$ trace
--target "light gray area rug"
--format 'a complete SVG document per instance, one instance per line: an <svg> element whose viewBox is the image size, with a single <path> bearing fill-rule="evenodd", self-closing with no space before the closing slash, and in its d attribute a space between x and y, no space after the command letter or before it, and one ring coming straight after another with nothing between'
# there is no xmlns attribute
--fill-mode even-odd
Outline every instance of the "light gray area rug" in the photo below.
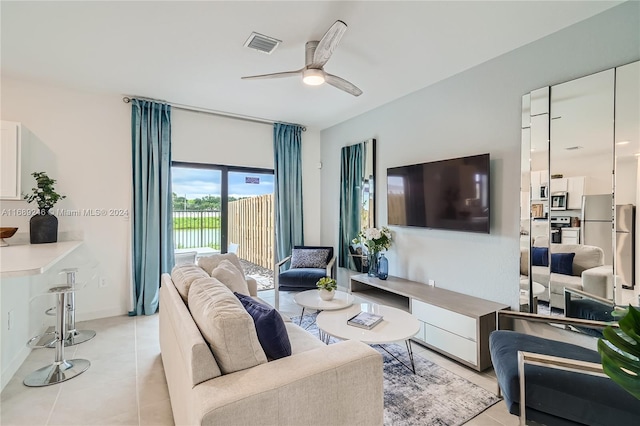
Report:
<svg viewBox="0 0 640 426"><path fill-rule="evenodd" d="M409 369L375 344L374 347L384 356L384 424L389 426L432 425L462 425L500 400L496 395L473 383L417 355L414 355L416 374L414 375ZM407 365L411 365L405 345L390 344L384 347ZM301 326L317 336L317 328L314 315L304 315ZM298 325L299 317L293 317L293 321ZM330 343L336 343L336 339L331 338Z"/></svg>

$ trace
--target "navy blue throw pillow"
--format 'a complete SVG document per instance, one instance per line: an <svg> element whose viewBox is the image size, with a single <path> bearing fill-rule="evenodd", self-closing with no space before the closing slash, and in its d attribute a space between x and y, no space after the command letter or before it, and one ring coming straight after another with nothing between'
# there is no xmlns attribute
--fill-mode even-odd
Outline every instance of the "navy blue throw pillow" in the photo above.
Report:
<svg viewBox="0 0 640 426"><path fill-rule="evenodd" d="M267 357L271 360L282 358L291 355L291 345L284 322L276 309L261 303L251 297L234 292L236 296L253 319L256 328L258 339Z"/></svg>
<svg viewBox="0 0 640 426"><path fill-rule="evenodd" d="M532 247L531 255L532 257L532 266L549 266L548 261L548 248L544 247Z"/></svg>
<svg viewBox="0 0 640 426"><path fill-rule="evenodd" d="M573 275L573 261L576 253L553 253L551 256L551 273L557 273L567 275Z"/></svg>

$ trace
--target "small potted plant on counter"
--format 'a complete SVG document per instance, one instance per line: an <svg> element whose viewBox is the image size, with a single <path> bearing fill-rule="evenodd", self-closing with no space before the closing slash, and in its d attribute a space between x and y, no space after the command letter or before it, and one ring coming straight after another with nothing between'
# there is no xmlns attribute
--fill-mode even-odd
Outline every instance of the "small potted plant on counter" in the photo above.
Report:
<svg viewBox="0 0 640 426"><path fill-rule="evenodd" d="M39 212L30 219L30 244L36 244L57 242L58 224L58 218L49 212L58 201L67 197L55 192L54 188L55 180L47 176L46 172L35 172L31 174L36 180L36 187L32 188L32 194L23 196L30 203L35 201L38 204Z"/></svg>
<svg viewBox="0 0 640 426"><path fill-rule="evenodd" d="M316 285L319 289L319 294L321 299L327 301L334 299L336 288L337 290L337 284L336 280L330 277L324 277L319 279Z"/></svg>

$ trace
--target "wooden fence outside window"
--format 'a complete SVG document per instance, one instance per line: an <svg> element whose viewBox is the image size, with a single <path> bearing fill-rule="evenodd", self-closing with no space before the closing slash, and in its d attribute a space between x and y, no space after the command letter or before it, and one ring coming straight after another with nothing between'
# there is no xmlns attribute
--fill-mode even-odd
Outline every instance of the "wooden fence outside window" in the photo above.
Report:
<svg viewBox="0 0 640 426"><path fill-rule="evenodd" d="M228 244L238 244L237 257L271 270L274 265L274 194L269 194L228 202ZM220 212L215 210L199 211L174 211L174 244L176 249L204 247L209 247L220 250L220 229L221 225Z"/></svg>

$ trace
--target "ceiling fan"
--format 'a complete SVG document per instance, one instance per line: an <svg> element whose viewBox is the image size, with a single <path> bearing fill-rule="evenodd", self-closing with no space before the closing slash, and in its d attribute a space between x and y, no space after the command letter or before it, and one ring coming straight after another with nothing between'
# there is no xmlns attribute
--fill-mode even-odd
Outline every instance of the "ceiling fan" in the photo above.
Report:
<svg viewBox="0 0 640 426"><path fill-rule="evenodd" d="M298 76L302 76L303 82L309 85L319 85L325 82L337 88L358 97L364 92L348 81L324 71L323 67L329 59L346 31L347 26L343 21L337 20L329 29L319 41L310 41L305 44L305 67L295 71L281 72L275 73L242 77L242 79L256 79L279 78Z"/></svg>

